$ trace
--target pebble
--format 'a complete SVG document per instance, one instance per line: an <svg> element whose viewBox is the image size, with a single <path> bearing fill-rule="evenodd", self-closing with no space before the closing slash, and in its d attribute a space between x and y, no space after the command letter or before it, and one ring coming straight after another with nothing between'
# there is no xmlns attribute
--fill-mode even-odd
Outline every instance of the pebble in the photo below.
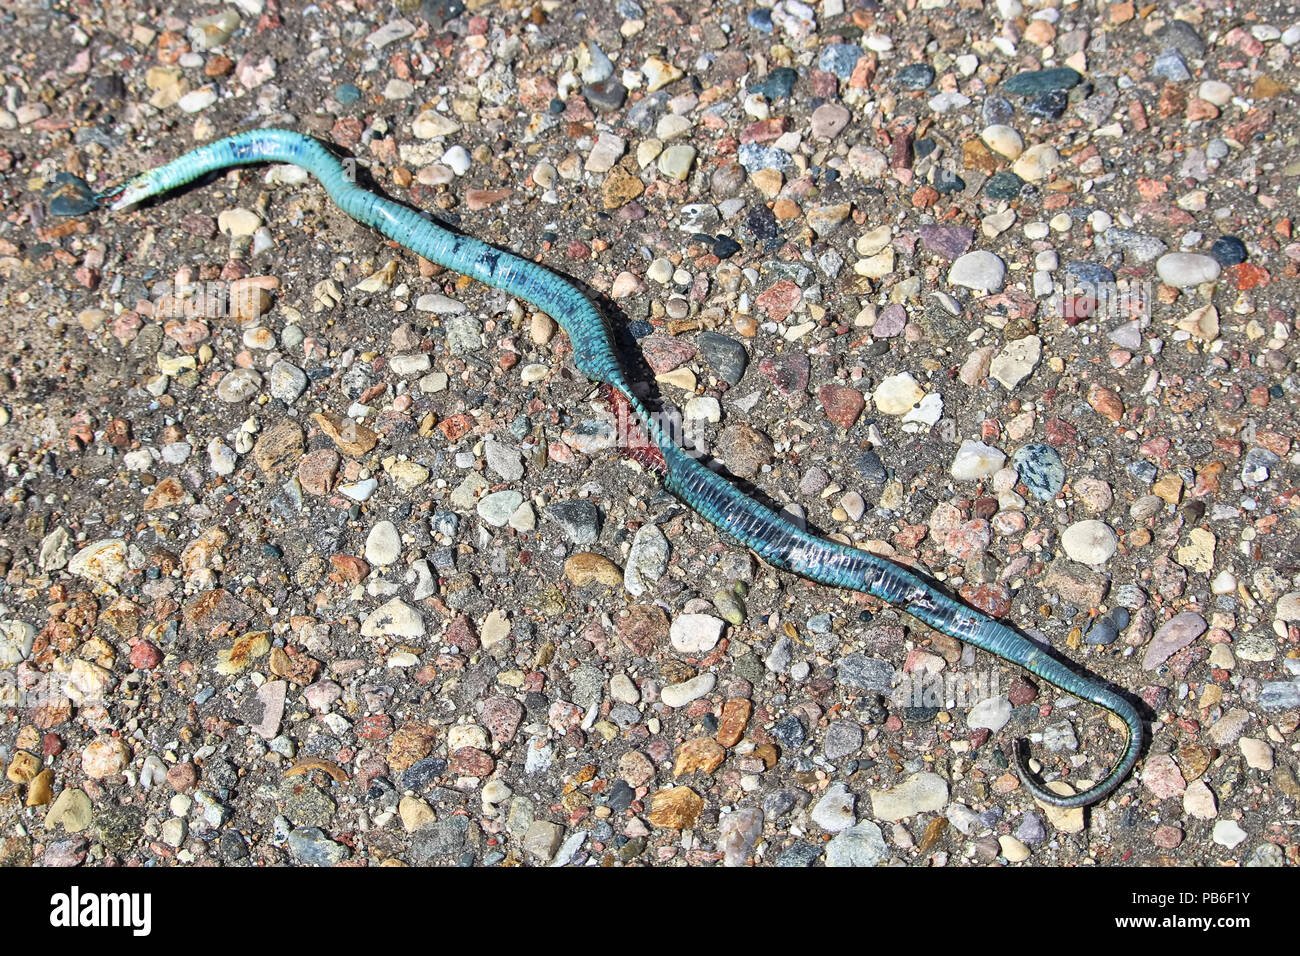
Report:
<svg viewBox="0 0 1300 956"><path fill-rule="evenodd" d="M1194 253L1173 252L1162 255L1156 262L1156 270L1161 281L1167 285L1177 288L1190 288L1206 283L1215 281L1220 276L1221 266L1213 257Z"/></svg>
<svg viewBox="0 0 1300 956"><path fill-rule="evenodd" d="M376 523L368 534L364 553L366 558L372 565L383 566L394 564L401 554L401 536L393 522L384 520Z"/></svg>
<svg viewBox="0 0 1300 956"><path fill-rule="evenodd" d="M983 699L973 706L967 716L967 725L973 729L985 728L994 733L999 731L1010 721L1012 713L1012 706L1010 701L1004 696Z"/></svg>
<svg viewBox="0 0 1300 956"><path fill-rule="evenodd" d="M1107 614L1096 618L1084 636L1085 643L1095 646L1107 646L1115 641L1121 632L1128 626L1130 619L1129 612L1123 608L1116 608Z"/></svg>
<svg viewBox="0 0 1300 956"><path fill-rule="evenodd" d="M1248 838L1248 833L1234 820L1218 820L1212 830L1212 838L1215 843L1232 850Z"/></svg>
<svg viewBox="0 0 1300 956"><path fill-rule="evenodd" d="M990 476L1003 467L1006 457L1003 452L982 442L964 440L950 466L949 471L953 478L960 481L976 481Z"/></svg>
<svg viewBox="0 0 1300 956"><path fill-rule="evenodd" d="M1245 244L1238 238L1234 236L1222 236L1213 243L1209 251L1211 257L1215 259L1221 266L1226 267L1239 264L1245 262L1247 258L1247 250Z"/></svg>
<svg viewBox="0 0 1300 956"><path fill-rule="evenodd" d="M814 806L810 816L813 822L827 832L837 833L853 826L856 821L855 809L856 803L856 796L850 792L843 783L833 783Z"/></svg>
<svg viewBox="0 0 1300 956"><path fill-rule="evenodd" d="M1261 709L1272 712L1284 711L1300 707L1300 682L1294 681L1272 681L1263 683L1259 693L1258 702Z"/></svg>
<svg viewBox="0 0 1300 956"><path fill-rule="evenodd" d="M493 440L488 440L484 446L484 452L488 467L498 476L505 481L517 481L522 479L525 470L522 453L515 447Z"/></svg>
<svg viewBox="0 0 1300 956"><path fill-rule="evenodd" d="M623 581L625 589L634 596L642 596L650 587L652 582L658 581L667 570L669 558L669 542L659 527L653 524L645 524L637 531L627 558Z"/></svg>
<svg viewBox="0 0 1300 956"><path fill-rule="evenodd" d="M926 89L934 82L936 75L934 68L924 63L915 63L904 67L895 74L894 81L899 88L912 91L922 91Z"/></svg>
<svg viewBox="0 0 1300 956"><path fill-rule="evenodd" d="M1183 83L1189 81L1192 77L1182 53L1174 47L1164 49L1157 57L1152 67L1153 73L1173 83Z"/></svg>
<svg viewBox="0 0 1300 956"><path fill-rule="evenodd" d="M249 401L261 392L263 380L261 375L256 370L245 368L237 368L227 373L218 384L216 392L217 396L221 401L232 404L237 404Z"/></svg>
<svg viewBox="0 0 1300 956"><path fill-rule="evenodd" d="M830 420L843 428L848 429L856 422L865 405L865 399L861 392L856 389L837 385L825 385L818 392L818 398L824 412Z"/></svg>
<svg viewBox="0 0 1300 956"><path fill-rule="evenodd" d="M828 760L838 760L852 755L860 750L864 738L862 728L855 720L838 720L831 724L826 732L824 743L824 752Z"/></svg>
<svg viewBox="0 0 1300 956"><path fill-rule="evenodd" d="M985 194L988 198L998 200L1010 200L1018 197L1025 184L1024 180L1014 170L1000 170L992 175L985 184L984 189Z"/></svg>
<svg viewBox="0 0 1300 956"><path fill-rule="evenodd" d="M107 736L100 736L85 747L81 755L81 770L92 779L101 779L115 775L125 770L131 758L131 754L125 743L119 738Z"/></svg>
<svg viewBox="0 0 1300 956"><path fill-rule="evenodd" d="M1006 272L1005 262L997 254L984 250L976 250L959 257L950 267L947 278L950 285L954 285L986 293L994 293L1002 289Z"/></svg>
<svg viewBox="0 0 1300 956"><path fill-rule="evenodd" d="M1049 445L1038 443L1033 443L1021 447L1013 456L1013 461L1018 477L1038 499L1050 502L1063 488L1066 475L1064 464L1056 450Z"/></svg>
<svg viewBox="0 0 1300 956"><path fill-rule="evenodd" d="M1118 540L1113 530L1104 522L1094 519L1086 519L1075 522L1068 526L1061 536L1062 547L1068 557L1082 564L1095 567L1105 564L1117 552Z"/></svg>
<svg viewBox="0 0 1300 956"><path fill-rule="evenodd" d="M836 681L848 687L885 694L891 692L895 671L894 665L886 661L866 656L856 652L839 659L836 663Z"/></svg>
<svg viewBox="0 0 1300 956"><path fill-rule="evenodd" d="M1012 171L1025 182L1037 183L1046 179L1052 171L1060 165L1061 159L1055 147L1049 144L1037 144L1024 150L1013 163Z"/></svg>
<svg viewBox="0 0 1300 956"><path fill-rule="evenodd" d="M1200 780L1196 780L1189 784L1183 794L1183 810L1189 816L1207 820L1214 819L1217 815L1217 802L1215 796L1206 783Z"/></svg>
<svg viewBox="0 0 1300 956"><path fill-rule="evenodd" d="M819 68L826 72L832 73L842 80L848 80L852 74L854 67L863 54L862 48L855 44L841 44L829 44L822 48L819 60Z"/></svg>
<svg viewBox="0 0 1300 956"><path fill-rule="evenodd" d="M716 683L716 676L711 673L706 673L682 682L665 685L661 692L661 699L666 706L674 708L681 708L694 701L711 693Z"/></svg>
<svg viewBox="0 0 1300 956"><path fill-rule="evenodd" d="M787 67L777 67L769 72L765 79L750 86L747 92L760 94L770 100L777 100L789 98L792 94L794 85L798 75L795 70Z"/></svg>
<svg viewBox="0 0 1300 956"><path fill-rule="evenodd" d="M127 550L125 542L119 539L100 539L84 546L69 560L67 568L70 573L108 586L116 586L124 579L129 571L127 564ZM30 649L30 641L26 644Z"/></svg>
<svg viewBox="0 0 1300 956"><path fill-rule="evenodd" d="M1142 662L1143 669L1152 670L1163 663L1176 652L1189 645L1207 630L1208 625L1202 616L1192 611L1185 611L1176 615L1159 628L1147 649Z"/></svg>
<svg viewBox="0 0 1300 956"><path fill-rule="evenodd" d="M1047 838L1046 832L1040 817L1032 811L1026 811L1022 817L1022 821L1015 831L1015 837L1028 846L1037 845L1044 842Z"/></svg>
<svg viewBox="0 0 1300 956"><path fill-rule="evenodd" d="M871 790L872 814L877 820L898 821L925 812L936 812L943 809L948 801L948 783L941 777L929 771L915 774L888 790Z"/></svg>
<svg viewBox="0 0 1300 956"><path fill-rule="evenodd" d="M1031 96L1058 90L1069 90L1082 81L1083 77L1078 71L1068 67L1062 67L1017 73L1003 82L1003 89L1010 93L1025 96Z"/></svg>
<svg viewBox="0 0 1300 956"><path fill-rule="evenodd" d="M268 379L268 386L272 397L279 399L292 405L307 388L309 383L307 375L299 368L288 362L282 360L275 363L271 368Z"/></svg>
<svg viewBox="0 0 1300 956"><path fill-rule="evenodd" d="M775 146L767 146L755 143L748 143L741 145L736 156L740 163L749 173L753 174L763 170L771 170L782 171L789 169L793 164L793 159L789 153Z"/></svg>
<svg viewBox="0 0 1300 956"><path fill-rule="evenodd" d="M1197 94L1199 98L1221 108L1227 106L1232 99L1233 93L1231 86L1221 81L1210 79L1206 79L1199 85Z"/></svg>
<svg viewBox="0 0 1300 956"><path fill-rule="evenodd" d="M302 864L312 866L335 866L350 857L350 852L345 845L330 840L321 829L314 827L294 829L288 836L289 848L295 859Z"/></svg>
<svg viewBox="0 0 1300 956"><path fill-rule="evenodd" d="M1032 375L1041 360L1042 352L1042 339L1036 335L1030 335L1008 343L990 362L988 374L1010 391L1016 388Z"/></svg>
<svg viewBox="0 0 1300 956"><path fill-rule="evenodd" d="M46 190L46 195L49 200L49 213L54 216L65 217L78 217L86 215L98 208L94 190L82 179L65 172L61 171L56 174L54 182L50 188Z"/></svg>
<svg viewBox="0 0 1300 956"><path fill-rule="evenodd" d="M1274 766L1274 755L1273 748L1267 743L1256 738L1242 737L1237 741L1248 766L1253 769L1265 772L1271 771Z"/></svg>
<svg viewBox="0 0 1300 956"><path fill-rule="evenodd" d="M1057 90L1043 93L1028 100L1023 106L1023 112L1030 116L1052 121L1058 120L1065 112L1069 104L1069 98L1065 92Z"/></svg>
<svg viewBox="0 0 1300 956"><path fill-rule="evenodd" d="M1300 591L1291 591L1279 597L1274 609L1274 619L1283 622L1300 622Z"/></svg>
<svg viewBox="0 0 1300 956"><path fill-rule="evenodd" d="M695 162L695 147L688 146L684 143L675 143L659 154L659 172L671 179L685 179Z"/></svg>
<svg viewBox="0 0 1300 956"><path fill-rule="evenodd" d="M811 127L813 137L822 140L834 139L850 123L851 115L848 109L837 103L824 103L812 112Z"/></svg>
<svg viewBox="0 0 1300 956"><path fill-rule="evenodd" d="M215 89L210 86L205 86L189 92L180 97L176 104L177 108L188 114L198 113L216 103L218 97Z"/></svg>
<svg viewBox="0 0 1300 956"><path fill-rule="evenodd" d="M872 401L878 411L888 415L904 415L911 411L925 397L925 393L910 373L902 373L884 378L871 395Z"/></svg>
<svg viewBox="0 0 1300 956"><path fill-rule="evenodd" d="M587 545L595 543L599 535L600 515L598 510L592 502L584 500L575 500L555 503L545 509L546 516L560 526L571 543L579 545Z"/></svg>
<svg viewBox="0 0 1300 956"><path fill-rule="evenodd" d="M956 226L943 226L927 224L921 226L918 231L923 245L930 251L949 261L957 259L968 249L974 237L974 231L968 227ZM877 338L890 337L879 332L882 322L888 322L891 312L905 323L906 311L897 303L884 307L872 332ZM903 330L900 326L894 334L898 334Z"/></svg>
<svg viewBox="0 0 1300 956"><path fill-rule="evenodd" d="M518 491L507 489L485 495L476 503L475 510L479 517L487 524L493 527L505 527L523 503L523 495Z"/></svg>
<svg viewBox="0 0 1300 956"><path fill-rule="evenodd" d="M772 649L764 659L764 665L769 672L776 674L784 674L789 672L793 657L793 641L788 637L782 637L776 641Z"/></svg>
<svg viewBox="0 0 1300 956"><path fill-rule="evenodd" d="M726 814L720 820L717 848L722 851L724 866L733 867L743 866L750 859L758 839L762 836L764 819L762 811L755 808L742 808Z"/></svg>
<svg viewBox="0 0 1300 956"><path fill-rule="evenodd" d="M415 638L422 637L425 633L425 624L422 616L417 610L398 598L393 598L373 611L361 622L361 634L366 637L384 637Z"/></svg>
<svg viewBox="0 0 1300 956"><path fill-rule="evenodd" d="M1030 855L1030 850L1026 845L1014 836L1003 834L998 839L1001 855L1011 863L1017 863L1025 861Z"/></svg>
<svg viewBox="0 0 1300 956"><path fill-rule="evenodd" d="M66 833L79 833L89 828L94 818L92 803L84 791L78 788L67 787L61 791L45 815L44 826L47 830L52 830L57 826L62 826ZM29 800L28 805L35 805Z"/></svg>
<svg viewBox="0 0 1300 956"><path fill-rule="evenodd" d="M673 647L682 654L703 654L713 649L721 638L726 625L723 620L704 614L681 614L673 620L670 630L670 639Z"/></svg>
<svg viewBox="0 0 1300 956"><path fill-rule="evenodd" d="M831 867L875 867L887 861L890 856L888 848L879 826L870 821L864 821L856 825L841 831L826 844L826 866Z"/></svg>
<svg viewBox="0 0 1300 956"><path fill-rule="evenodd" d="M1019 157L1024 150L1024 143L1020 134L1012 127L1002 124L992 124L983 130L980 137L990 149L1002 156L1013 160Z"/></svg>
<svg viewBox="0 0 1300 956"><path fill-rule="evenodd" d="M1015 115L1015 106L1004 97L994 94L989 94L984 99L981 110L981 114L986 126L995 125L1007 125Z"/></svg>
<svg viewBox="0 0 1300 956"><path fill-rule="evenodd" d="M223 210L217 217L218 229L223 233L233 238L248 237L252 236L263 224L261 216L251 210L240 207Z"/></svg>
<svg viewBox="0 0 1300 956"><path fill-rule="evenodd" d="M727 466L733 475L742 478L749 478L757 475L764 465L771 462L774 452L774 446L771 439L746 424L735 424L727 427L720 435L716 445L716 453Z"/></svg>

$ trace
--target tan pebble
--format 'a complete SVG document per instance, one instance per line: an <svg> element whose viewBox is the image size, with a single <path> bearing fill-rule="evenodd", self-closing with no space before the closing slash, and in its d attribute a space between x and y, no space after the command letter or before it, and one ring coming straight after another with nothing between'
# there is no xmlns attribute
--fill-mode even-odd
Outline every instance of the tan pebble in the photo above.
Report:
<svg viewBox="0 0 1300 956"><path fill-rule="evenodd" d="M575 586L582 587L594 581L609 587L619 587L623 580L622 572L613 562L601 555L592 553L578 553L567 559L564 566L565 575Z"/></svg>
<svg viewBox="0 0 1300 956"><path fill-rule="evenodd" d="M689 787L674 787L655 793L650 799L651 810L647 816L648 821L655 827L680 830L693 828L703 809L705 801Z"/></svg>
<svg viewBox="0 0 1300 956"><path fill-rule="evenodd" d="M557 325L553 319L544 313L538 312L532 314L530 322L530 337L535 345L547 345L556 332Z"/></svg>
<svg viewBox="0 0 1300 956"><path fill-rule="evenodd" d="M6 773L7 778L14 783L28 783L34 779L40 771L41 767L40 759L34 755L25 751L19 750L14 754Z"/></svg>
<svg viewBox="0 0 1300 956"><path fill-rule="evenodd" d="M93 779L100 779L119 773L128 765L131 754L125 743L116 737L102 736L85 747L82 753L82 770Z"/></svg>
<svg viewBox="0 0 1300 956"><path fill-rule="evenodd" d="M24 804L29 807L44 806L51 802L53 774L53 769L45 768L30 782Z"/></svg>

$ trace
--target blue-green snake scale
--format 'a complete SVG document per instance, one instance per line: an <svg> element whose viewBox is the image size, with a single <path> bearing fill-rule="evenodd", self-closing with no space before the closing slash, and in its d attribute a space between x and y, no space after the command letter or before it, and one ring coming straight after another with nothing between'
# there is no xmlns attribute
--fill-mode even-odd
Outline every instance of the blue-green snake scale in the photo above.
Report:
<svg viewBox="0 0 1300 956"><path fill-rule="evenodd" d="M571 282L537 264L449 230L406 207L358 186L346 173L342 164L323 144L298 132L270 129L245 132L208 144L98 195L99 203L118 210L167 192L211 172L237 166L269 162L294 164L312 173L344 212L423 258L511 294L553 317L571 338L576 368L590 379L615 389L625 397L642 428L663 454L666 487L701 516L772 565L824 584L866 592L903 610L938 631L985 650L1022 667L1055 686L1112 712L1127 726L1128 738L1121 758L1101 781L1083 792L1063 796L1048 789L1028 770L1024 743L1015 749L1023 782L1036 799L1050 805L1071 808L1095 803L1114 790L1130 773L1139 755L1143 729L1137 709L1123 696L1091 676L1080 673L1012 628L947 596L914 572L871 553L812 535L749 496L683 450L634 393L608 318Z"/></svg>

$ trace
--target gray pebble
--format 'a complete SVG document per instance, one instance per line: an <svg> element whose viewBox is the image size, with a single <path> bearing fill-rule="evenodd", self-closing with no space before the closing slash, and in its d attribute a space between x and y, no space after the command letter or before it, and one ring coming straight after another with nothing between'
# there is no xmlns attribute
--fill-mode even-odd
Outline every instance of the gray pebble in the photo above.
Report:
<svg viewBox="0 0 1300 956"><path fill-rule="evenodd" d="M869 821L865 821L853 827L845 830L831 840L826 849L826 866L831 867L874 867L889 859L889 852L879 825Z"/></svg>
<svg viewBox="0 0 1300 956"><path fill-rule="evenodd" d="M269 388L272 396L291 404L308 388L308 378L303 371L287 361L282 360L275 363L269 372Z"/></svg>
<svg viewBox="0 0 1300 956"><path fill-rule="evenodd" d="M549 518L559 524L571 542L580 545L592 544L598 539L600 519L599 511L592 502L582 499L558 502L547 507L546 514Z"/></svg>
<svg viewBox="0 0 1300 956"><path fill-rule="evenodd" d="M1037 443L1024 446L1017 451L1013 457L1013 462L1019 477L1035 496L1044 501L1050 501L1062 490L1066 476L1065 467L1059 455L1054 448L1046 444Z"/></svg>
<svg viewBox="0 0 1300 956"><path fill-rule="evenodd" d="M851 755L859 750L863 742L863 734L861 726L854 720L840 720L831 724L826 733L824 744L824 751L827 758L831 760L837 760Z"/></svg>

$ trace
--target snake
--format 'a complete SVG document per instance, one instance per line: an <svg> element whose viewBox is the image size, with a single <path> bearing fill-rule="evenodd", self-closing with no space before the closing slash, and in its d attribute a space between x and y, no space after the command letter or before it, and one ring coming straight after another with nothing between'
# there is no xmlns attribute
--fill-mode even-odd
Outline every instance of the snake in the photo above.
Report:
<svg viewBox="0 0 1300 956"><path fill-rule="evenodd" d="M1137 708L1122 693L1002 621L954 599L915 570L868 551L815 535L762 503L678 444L669 427L637 394L619 350L612 321L576 283L539 264L449 228L415 210L357 184L355 176L326 145L302 133L280 129L259 129L238 133L200 147L94 195L94 206L120 212L208 175L234 167L267 163L293 164L312 174L343 213L424 259L514 296L553 318L571 340L573 365L588 379L617 393L662 457L662 480L667 490L728 537L751 550L769 565L825 585L864 592L901 610L936 631L983 650L1024 669L1066 693L1096 705L1120 719L1127 734L1122 755L1102 780L1079 792L1066 785L1051 789L1030 769L1028 741L1021 739L1013 747L1021 781L1036 801L1065 810L1085 807L1104 799L1128 777L1137 762L1143 739L1143 724Z"/></svg>

